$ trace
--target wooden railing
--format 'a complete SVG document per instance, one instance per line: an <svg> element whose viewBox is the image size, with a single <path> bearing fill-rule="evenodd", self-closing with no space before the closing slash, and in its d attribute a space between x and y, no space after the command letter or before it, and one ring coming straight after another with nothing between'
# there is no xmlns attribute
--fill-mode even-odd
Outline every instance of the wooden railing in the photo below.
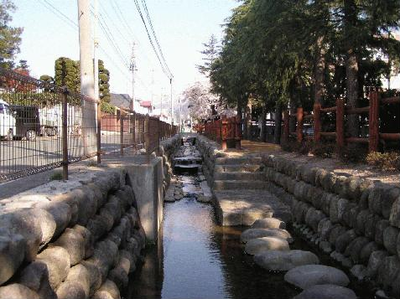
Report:
<svg viewBox="0 0 400 299"><path fill-rule="evenodd" d="M381 105L400 104L400 97L394 97L381 99L380 93L376 91L370 92L369 100L370 102L368 107L354 108L346 107L344 99L337 99L336 106L327 108L322 108L320 104L314 104L313 113L304 112L302 108L298 108L296 115L289 115L289 111L285 111L284 116L283 140L286 142L291 134L289 126L289 117L295 117L297 122L295 135L298 142L301 142L305 139L310 139L317 143L320 142L322 137L335 138L339 149L343 148L348 143L368 143L370 153L378 150L380 140L389 140L400 141L400 122L398 127L399 133L390 133L380 132L379 121L379 109ZM353 115L368 114L368 137L346 137L345 132L345 115ZM322 113L336 113L336 130L333 132L322 132L321 117ZM303 129L304 121L308 119L313 120L313 136L304 136L304 131Z"/></svg>
<svg viewBox="0 0 400 299"><path fill-rule="evenodd" d="M242 137L241 130L241 122L239 118L235 117L227 118L223 116L221 119L209 121L202 125L198 125L196 129L199 133L201 133L211 139L216 141L221 144L222 149L226 150L228 146L228 141L233 140L235 143L235 147L240 150L241 146L241 141Z"/></svg>

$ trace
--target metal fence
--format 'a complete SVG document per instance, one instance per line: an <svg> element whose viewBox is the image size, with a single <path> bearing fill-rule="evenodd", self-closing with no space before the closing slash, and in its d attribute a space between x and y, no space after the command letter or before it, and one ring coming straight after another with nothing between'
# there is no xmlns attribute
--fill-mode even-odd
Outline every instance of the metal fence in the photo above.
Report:
<svg viewBox="0 0 400 299"><path fill-rule="evenodd" d="M68 174L68 164L87 158L96 156L99 163L102 155L128 155L135 154L141 149L145 150L148 156L157 149L160 140L171 136L177 133L177 128L152 117L125 110L118 110L113 114L102 114L96 101L80 94L71 92L64 88L7 70L0 68L0 183L56 167L63 166L65 179Z"/></svg>

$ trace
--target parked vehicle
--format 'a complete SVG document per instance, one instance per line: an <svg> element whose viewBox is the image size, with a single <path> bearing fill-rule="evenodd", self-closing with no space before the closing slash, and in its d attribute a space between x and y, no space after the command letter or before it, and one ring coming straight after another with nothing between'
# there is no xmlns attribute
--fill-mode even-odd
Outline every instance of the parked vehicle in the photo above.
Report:
<svg viewBox="0 0 400 299"><path fill-rule="evenodd" d="M41 133L39 115L39 110L36 106L32 106L10 105L11 110L15 112L16 126L16 132L15 136L21 138L25 138L30 141L34 141L36 138Z"/></svg>
<svg viewBox="0 0 400 299"><path fill-rule="evenodd" d="M0 138L4 138L8 140L12 140L16 132L16 119L14 114L10 108L10 105L6 102L4 100L0 99Z"/></svg>

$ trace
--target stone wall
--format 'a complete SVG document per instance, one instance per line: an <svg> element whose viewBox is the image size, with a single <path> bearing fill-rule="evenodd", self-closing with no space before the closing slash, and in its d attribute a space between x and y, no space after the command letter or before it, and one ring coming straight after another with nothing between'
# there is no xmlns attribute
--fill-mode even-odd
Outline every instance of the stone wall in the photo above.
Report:
<svg viewBox="0 0 400 299"><path fill-rule="evenodd" d="M203 162L202 169L203 167L203 172L207 180L208 186L213 186L214 176L214 170L217 158L225 156L221 150L219 144L201 135L196 135L196 145L203 158Z"/></svg>
<svg viewBox="0 0 400 299"><path fill-rule="evenodd" d="M173 170L171 164L172 166L172 160L173 156L177 150L178 150L181 145L182 141L182 137L178 134L173 137L162 141L160 143L159 152L159 156L162 157L163 161L163 193L165 197L166 190L167 190L171 180Z"/></svg>
<svg viewBox="0 0 400 299"><path fill-rule="evenodd" d="M104 170L88 175L68 184L68 188L61 188L62 183L54 182L21 194L2 202L0 221L0 298L120 298L119 290L128 284L128 275L134 271L136 262L145 243L145 235L136 208L136 200L125 171Z"/></svg>
<svg viewBox="0 0 400 299"><path fill-rule="evenodd" d="M350 268L353 275L360 279L369 279L382 286L396 295L400 296L400 188L352 176L341 176L317 167L311 168L306 164L284 159L274 155L270 155L263 158L266 169L266 180L270 183L268 189L276 195L286 204L290 206L294 217L294 225L300 229L309 239L343 265Z"/></svg>

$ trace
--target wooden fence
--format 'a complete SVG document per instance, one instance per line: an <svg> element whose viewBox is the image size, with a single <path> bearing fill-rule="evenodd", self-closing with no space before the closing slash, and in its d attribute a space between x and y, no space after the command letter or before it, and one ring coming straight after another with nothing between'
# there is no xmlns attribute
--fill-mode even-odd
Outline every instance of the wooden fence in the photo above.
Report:
<svg viewBox="0 0 400 299"><path fill-rule="evenodd" d="M312 140L316 143L321 142L322 137L335 138L339 150L345 147L346 143L361 143L368 144L369 152L378 151L379 144L380 140L400 141L400 122L398 125L399 133L394 133L380 132L380 120L379 109L381 105L400 104L400 97L381 98L381 94L376 91L372 91L369 97L369 106L358 108L351 108L346 106L344 99L337 99L336 106L327 108L322 108L320 104L314 104L313 113L304 112L302 108L298 108L296 115L289 115L288 111L284 111L283 142L287 141L290 135L295 135L298 142L301 142L305 139ZM368 137L346 137L345 130L345 115L357 115L368 114ZM335 132L322 132L321 117L322 113L335 113L336 117ZM304 131L304 120L309 119L313 121L313 136L305 136ZM296 132L290 132L289 117L295 117L297 122Z"/></svg>
<svg viewBox="0 0 400 299"><path fill-rule="evenodd" d="M226 150L228 146L228 141L234 141L237 149L241 149L241 141L242 137L241 128L241 122L239 118L235 117L227 118L223 116L221 119L209 121L202 125L197 126L197 131L203 134L209 138L216 141L220 143L223 150Z"/></svg>

